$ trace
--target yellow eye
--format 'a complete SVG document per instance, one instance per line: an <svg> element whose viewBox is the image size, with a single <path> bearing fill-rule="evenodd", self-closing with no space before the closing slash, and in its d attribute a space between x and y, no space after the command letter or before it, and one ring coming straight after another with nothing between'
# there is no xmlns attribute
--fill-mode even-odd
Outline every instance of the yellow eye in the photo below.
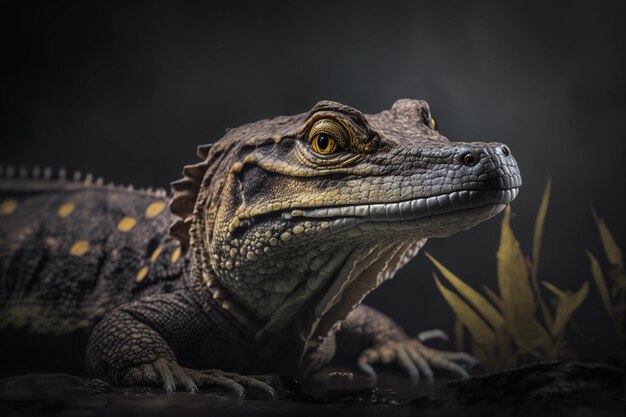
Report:
<svg viewBox="0 0 626 417"><path fill-rule="evenodd" d="M348 142L348 135L344 127L338 122L329 118L317 120L311 128L308 135L308 140L311 147L316 153L323 155L328 155L333 153L340 149L340 144Z"/></svg>
<svg viewBox="0 0 626 417"><path fill-rule="evenodd" d="M337 143L336 139L332 136L326 133L317 133L313 138L311 142L311 146L315 152L323 155L327 155L333 153L337 148Z"/></svg>
<svg viewBox="0 0 626 417"><path fill-rule="evenodd" d="M438 130L437 126L437 122L436 122L435 118L431 118L431 126L433 130Z"/></svg>

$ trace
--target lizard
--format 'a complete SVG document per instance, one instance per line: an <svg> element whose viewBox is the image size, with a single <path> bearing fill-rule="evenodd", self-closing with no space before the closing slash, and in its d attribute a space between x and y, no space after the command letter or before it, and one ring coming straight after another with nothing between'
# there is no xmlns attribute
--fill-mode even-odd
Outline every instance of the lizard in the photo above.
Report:
<svg viewBox="0 0 626 417"><path fill-rule="evenodd" d="M242 399L248 390L259 390L274 398L275 392L260 375L276 374L304 376L322 368L337 354L353 355L358 369L375 379L374 363L397 364L414 381L433 378L433 369L444 369L465 378L474 359L468 353L436 350L407 335L391 318L363 304L363 298L416 256L428 238L445 237L472 227L496 215L517 196L521 181L519 168L507 145L494 142L452 142L440 134L427 102L403 98L378 114L365 114L355 108L331 101L320 101L309 112L259 121L228 130L219 141L197 147L198 162L183 167L183 177L171 183L171 193L108 185L79 173L69 179L64 171L36 170L32 173L4 167L0 181L0 332L3 336L1 360L12 361L31 353L53 361L55 340L70 335L76 349L64 345L59 349L84 365L89 374L118 385L158 385L168 392L214 386Z"/></svg>

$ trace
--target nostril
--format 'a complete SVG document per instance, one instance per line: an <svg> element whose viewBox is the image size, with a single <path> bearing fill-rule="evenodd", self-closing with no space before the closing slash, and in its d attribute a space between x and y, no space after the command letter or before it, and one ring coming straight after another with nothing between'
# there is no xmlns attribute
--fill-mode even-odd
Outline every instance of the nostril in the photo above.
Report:
<svg viewBox="0 0 626 417"><path fill-rule="evenodd" d="M461 159L464 165L469 166L474 166L478 161L478 159L476 155L472 152L468 152L463 155L462 155Z"/></svg>
<svg viewBox="0 0 626 417"><path fill-rule="evenodd" d="M502 148L502 152L505 157L508 157L511 153L509 148L505 145L503 145Z"/></svg>

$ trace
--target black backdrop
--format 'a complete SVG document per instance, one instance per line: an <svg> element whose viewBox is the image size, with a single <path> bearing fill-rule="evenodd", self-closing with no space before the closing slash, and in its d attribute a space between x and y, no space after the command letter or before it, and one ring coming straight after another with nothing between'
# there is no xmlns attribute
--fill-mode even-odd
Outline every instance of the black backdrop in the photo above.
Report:
<svg viewBox="0 0 626 417"><path fill-rule="evenodd" d="M304 112L320 99L333 99L369 112L378 112L402 97L427 99L444 135L453 140L496 140L509 144L521 167L524 185L515 203L513 224L524 249L529 250L534 218L546 177L551 174L555 185L546 226L540 276L564 288L577 289L590 275L584 248L600 254L601 246L589 209L591 203L606 218L619 243L624 246L625 149L626 129L625 2L492 2L383 1L375 3L338 1L226 3L204 2L92 2L66 1L35 3L26 1L2 4L1 162L46 165L93 172L117 183L165 187L180 174L183 165L194 160L195 145L219 139L225 128L271 116ZM453 318L433 282L431 265L422 254L368 298L368 302L396 318L410 332L437 326L450 332ZM500 217L458 236L429 242L426 249L476 287L495 284L495 259ZM599 338L598 325L608 321L593 292L578 317L583 331Z"/></svg>

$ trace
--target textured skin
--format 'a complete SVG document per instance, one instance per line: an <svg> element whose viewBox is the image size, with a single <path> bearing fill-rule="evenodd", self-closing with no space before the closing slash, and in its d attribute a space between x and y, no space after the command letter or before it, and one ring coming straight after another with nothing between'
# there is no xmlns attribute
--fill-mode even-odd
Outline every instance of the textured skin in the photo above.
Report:
<svg viewBox="0 0 626 417"><path fill-rule="evenodd" d="M408 337L390 318L360 304L364 297L416 255L428 237L445 236L462 231L495 215L516 196L521 182L517 166L508 149L500 144L450 142L436 131L426 102L400 99L391 109L372 116L333 102L319 102L309 113L261 121L230 130L218 143L197 148L202 162L184 167L184 178L173 183L169 212L164 193L128 190L86 181L69 181L36 172L32 174L4 172L0 184L0 329L12 342L3 344L2 359L12 361L26 350L53 362L64 352L84 352L88 372L117 384L162 384L166 390L185 389L192 391L203 385L219 386L242 398L247 387L274 393L264 382L232 373L305 375L327 364L337 352L354 354L360 370L376 377L371 364L396 362L415 382L420 375L432 380L432 367L444 368L463 376L467 373L458 363L473 363L467 354L435 351ZM313 135L329 123L340 127L330 131L337 144L337 152L323 156L312 149ZM71 336L76 349L32 349L34 339Z"/></svg>

